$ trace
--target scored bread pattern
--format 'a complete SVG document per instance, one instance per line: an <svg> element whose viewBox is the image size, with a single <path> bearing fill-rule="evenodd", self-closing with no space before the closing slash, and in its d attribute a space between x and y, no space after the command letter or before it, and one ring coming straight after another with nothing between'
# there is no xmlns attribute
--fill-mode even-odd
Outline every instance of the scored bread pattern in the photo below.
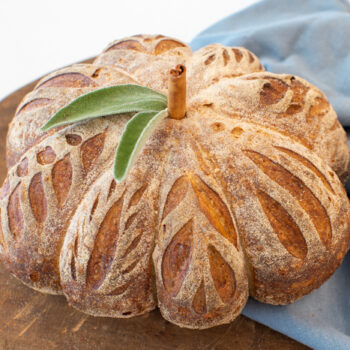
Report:
<svg viewBox="0 0 350 350"><path fill-rule="evenodd" d="M260 301L275 304L286 304L294 301L321 285L338 267L348 249L350 211L348 199L341 183L347 176L349 159L345 134L325 96L312 85L297 77L266 72L256 56L244 48L231 48L218 44L210 45L193 53L187 45L173 38L139 35L112 42L93 64L75 65L55 72L42 79L20 104L9 128L7 154L9 172L0 192L0 251L2 260L12 273L28 285L42 292L65 295L71 305L86 313L97 316L130 317L142 314L158 307L166 320L187 328L206 328L229 322L239 315L249 295ZM114 181L112 171L114 154L128 115L104 117L63 127L44 133L39 129L53 114L76 97L104 86L129 83L145 85L166 94L168 73L177 63L187 66L187 115L183 120L164 119L146 144L125 181L119 185Z"/></svg>
<svg viewBox="0 0 350 350"><path fill-rule="evenodd" d="M154 254L157 278L157 293L159 306L164 317L185 325L190 328L196 328L200 323L203 328L205 324L205 317L211 316L210 324L215 319L219 321L231 319L239 312L242 301L247 299L247 280L242 250L240 246L230 210L217 193L203 181L198 174L189 174L176 179L168 194L160 224L158 242Z"/></svg>
<svg viewBox="0 0 350 350"><path fill-rule="evenodd" d="M53 292L59 291L59 279L56 261L57 249L67 226L67 220L71 215L74 207L81 199L81 190L88 187L105 169L105 163L113 158L114 152L110 147L116 147L118 134L115 124L106 119L93 121L88 127L75 126L70 128L74 134L80 134L81 143L77 145L69 145L64 133L57 133L45 139L50 146L38 144L25 153L25 157L15 166L10 169L8 177L9 181L8 196L3 199L8 218L8 224L3 225L3 232L6 239L7 250L4 254L6 263L7 259L11 259L19 276L23 276L26 283L33 283L34 287L39 289L44 285L45 290ZM39 270L43 276L38 280L34 277ZM90 152L91 147L95 148L95 152Z"/></svg>
<svg viewBox="0 0 350 350"><path fill-rule="evenodd" d="M277 164L258 152L250 151L243 151L262 171L264 173L283 187L296 198L300 205L308 215L313 223L318 233L323 244L328 248L331 240L331 227L328 215L325 209L319 201L313 194L309 188L298 178L296 177L283 167Z"/></svg>
<svg viewBox="0 0 350 350"><path fill-rule="evenodd" d="M101 315L128 317L140 314L155 307L155 303L152 291L152 282L150 264L154 225L152 219L146 210L148 205L144 197L147 193L147 188L137 202L133 203L136 194L118 186L110 195L109 188L106 184L114 181L110 173L106 174L92 189L87 196L88 199L83 201L74 217L67 234L63 249L64 256L61 260L61 273L63 288L70 291L70 302L76 307L93 313L100 308L102 310ZM96 196L96 186L98 190L98 202L90 200L90 196ZM80 299L82 295L86 295L85 300Z"/></svg>

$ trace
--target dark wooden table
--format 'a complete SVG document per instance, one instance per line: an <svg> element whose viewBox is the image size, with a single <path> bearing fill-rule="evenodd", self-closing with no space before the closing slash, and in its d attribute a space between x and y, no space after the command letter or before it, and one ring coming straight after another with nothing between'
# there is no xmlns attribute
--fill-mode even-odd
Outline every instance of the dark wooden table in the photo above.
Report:
<svg viewBox="0 0 350 350"><path fill-rule="evenodd" d="M243 316L239 317L231 324L200 331L183 329L171 324L163 319L158 310L142 316L129 319L96 318L83 314L69 306L63 296L52 296L39 293L23 285L16 279L0 264L0 350L21 349L25 350L74 349L84 350L131 349L234 349L252 349L287 350L308 349L304 346L289 338ZM8 124L14 114L16 107L25 94L32 90L36 83L32 83L16 91L0 102L0 178L1 184L6 176L5 153L5 142Z"/></svg>

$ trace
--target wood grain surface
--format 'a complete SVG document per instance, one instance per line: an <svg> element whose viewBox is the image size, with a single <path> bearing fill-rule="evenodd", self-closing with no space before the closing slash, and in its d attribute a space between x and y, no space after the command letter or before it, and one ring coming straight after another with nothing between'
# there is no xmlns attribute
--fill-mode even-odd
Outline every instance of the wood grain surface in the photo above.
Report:
<svg viewBox="0 0 350 350"><path fill-rule="evenodd" d="M13 350L80 349L84 350L95 349L107 350L112 349L223 349L264 349L275 350L308 349L304 346L289 338L243 316L238 317L233 323L201 331L183 329L171 324L163 319L157 310L142 316L129 319L120 319L98 318L85 315L69 306L63 296L52 296L39 293L25 286L11 275L0 263L0 350ZM5 143L8 124L12 117L18 104L25 94L33 89L35 81L13 93L0 102L0 178L1 184L6 176L5 153Z"/></svg>

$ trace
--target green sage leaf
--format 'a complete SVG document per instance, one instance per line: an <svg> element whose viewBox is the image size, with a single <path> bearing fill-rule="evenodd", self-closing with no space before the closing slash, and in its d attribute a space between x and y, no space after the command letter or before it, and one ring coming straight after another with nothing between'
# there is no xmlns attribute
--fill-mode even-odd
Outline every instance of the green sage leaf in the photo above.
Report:
<svg viewBox="0 0 350 350"><path fill-rule="evenodd" d="M139 152L147 141L149 137L162 119L168 115L168 110L165 109L159 112L155 111L139 112L127 123L124 130L117 148L114 165L114 178L119 183L124 180L127 175Z"/></svg>
<svg viewBox="0 0 350 350"><path fill-rule="evenodd" d="M98 89L81 96L72 101L72 102L58 111L40 130L46 131L55 127L94 118L116 114L146 111L159 111L164 110L167 106L167 97L160 93L147 87L131 84L119 85Z"/></svg>

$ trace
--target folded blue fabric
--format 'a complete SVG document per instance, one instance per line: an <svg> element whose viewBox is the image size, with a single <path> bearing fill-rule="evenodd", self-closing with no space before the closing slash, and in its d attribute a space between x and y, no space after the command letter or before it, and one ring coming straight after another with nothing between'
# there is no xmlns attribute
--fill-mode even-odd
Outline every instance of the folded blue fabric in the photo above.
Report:
<svg viewBox="0 0 350 350"><path fill-rule="evenodd" d="M314 84L325 93L336 111L340 120L345 127L350 127L350 4L345 0L264 0L226 18L200 33L191 43L193 50L212 43L221 43L228 46L242 46L248 48L257 55L268 71L279 73L287 73L297 75ZM342 265L330 279L317 290L293 304L286 306L273 306L250 300L242 313L315 349L350 349L350 254L348 254Z"/></svg>

